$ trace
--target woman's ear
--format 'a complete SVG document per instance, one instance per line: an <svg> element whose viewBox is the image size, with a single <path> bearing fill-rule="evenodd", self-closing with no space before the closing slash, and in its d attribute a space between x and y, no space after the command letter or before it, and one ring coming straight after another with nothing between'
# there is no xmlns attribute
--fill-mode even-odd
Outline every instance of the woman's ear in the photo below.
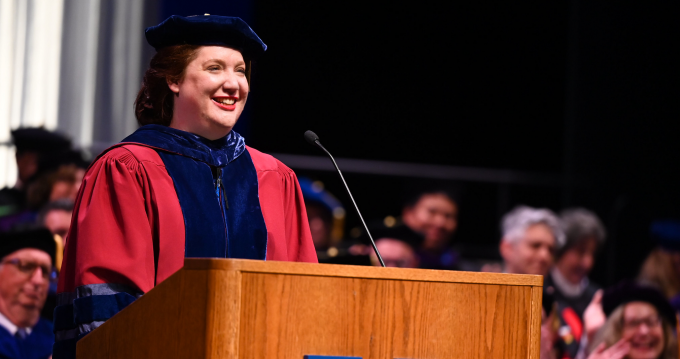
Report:
<svg viewBox="0 0 680 359"><path fill-rule="evenodd" d="M179 83L177 82L173 82L168 79L166 79L166 81L170 90L177 95L178 93L179 95Z"/></svg>

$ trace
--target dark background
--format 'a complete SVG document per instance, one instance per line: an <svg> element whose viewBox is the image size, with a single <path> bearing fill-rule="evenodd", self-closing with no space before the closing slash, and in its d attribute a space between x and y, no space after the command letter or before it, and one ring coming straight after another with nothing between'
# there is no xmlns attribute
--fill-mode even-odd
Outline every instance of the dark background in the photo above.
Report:
<svg viewBox="0 0 680 359"><path fill-rule="evenodd" d="M481 256L497 258L498 222L502 214L518 204L546 207L556 210L576 205L593 209L608 226L609 239L593 274L593 280L605 285L635 274L652 244L648 230L651 219L679 217L680 190L678 134L675 124L678 119L678 2L630 2L566 1L512 3L504 2L346 1L341 2L256 0L248 2L195 0L189 1L158 0L147 18L150 26L172 14L189 15L208 13L243 17L270 48L254 66L252 89L247 109L237 127L250 145L265 152L322 155L303 141L304 130L313 129L336 157L410 162L525 171L563 176L562 184L546 186L470 182L444 183L413 178L355 174L345 174L365 217L376 223L387 215L399 215L403 194L409 188L431 185L454 185L463 189L458 244L483 250ZM349 204L334 173L296 170L297 174L319 179L345 204ZM348 229L359 224L354 214L348 212Z"/></svg>

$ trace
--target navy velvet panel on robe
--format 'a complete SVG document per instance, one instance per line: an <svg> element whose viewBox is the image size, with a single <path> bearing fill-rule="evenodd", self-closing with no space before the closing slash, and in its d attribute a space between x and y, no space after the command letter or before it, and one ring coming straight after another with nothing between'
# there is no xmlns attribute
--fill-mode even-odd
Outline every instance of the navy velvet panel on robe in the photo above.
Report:
<svg viewBox="0 0 680 359"><path fill-rule="evenodd" d="M146 125L121 142L145 144L156 149L164 163L169 174L173 180L185 221L185 257L222 258L266 259L267 232L259 201L259 191L257 175L252 159L245 148L245 143L242 137L233 131L224 138L212 141L193 134L159 125ZM218 196L213 170L221 169L223 197Z"/></svg>
<svg viewBox="0 0 680 359"><path fill-rule="evenodd" d="M185 257L207 258L212 257L227 258L227 244L228 236L220 205L214 186L214 182L211 169L207 164L182 156L165 152L159 151L160 156L164 163L169 174L173 180L184 218L185 226Z"/></svg>
<svg viewBox="0 0 680 359"><path fill-rule="evenodd" d="M225 167L222 173L222 181L227 200L229 204L226 215L229 231L229 258L266 259L267 236L266 227L260 206L257 174L249 152L245 151L242 155Z"/></svg>

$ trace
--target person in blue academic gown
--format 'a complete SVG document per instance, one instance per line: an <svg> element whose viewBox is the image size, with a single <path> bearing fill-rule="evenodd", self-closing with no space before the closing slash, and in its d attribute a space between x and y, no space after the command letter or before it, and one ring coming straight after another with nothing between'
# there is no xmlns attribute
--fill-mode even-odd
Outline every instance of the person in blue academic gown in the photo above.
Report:
<svg viewBox="0 0 680 359"><path fill-rule="evenodd" d="M47 296L49 285L49 279L54 261L56 249L54 240L50 232L45 229L39 229L8 234L4 234L0 240L0 358L15 359L42 359L51 357L54 340L53 327L51 322L39 316Z"/></svg>

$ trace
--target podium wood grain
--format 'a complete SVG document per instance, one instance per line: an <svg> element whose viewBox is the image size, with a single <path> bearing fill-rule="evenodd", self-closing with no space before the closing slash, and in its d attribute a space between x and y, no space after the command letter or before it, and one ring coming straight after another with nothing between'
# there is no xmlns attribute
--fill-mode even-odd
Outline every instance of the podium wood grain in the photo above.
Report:
<svg viewBox="0 0 680 359"><path fill-rule="evenodd" d="M185 267L81 340L78 345L78 358L272 358L301 359L306 354L348 356L376 359L409 358L539 358L539 351L542 278L537 276L364 267L239 260L186 259Z"/></svg>

